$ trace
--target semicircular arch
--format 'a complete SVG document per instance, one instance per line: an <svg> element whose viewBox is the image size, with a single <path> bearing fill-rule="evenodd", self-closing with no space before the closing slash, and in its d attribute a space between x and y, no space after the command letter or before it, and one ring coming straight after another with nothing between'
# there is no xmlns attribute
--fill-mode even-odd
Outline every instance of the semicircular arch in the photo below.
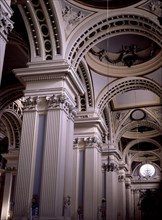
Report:
<svg viewBox="0 0 162 220"><path fill-rule="evenodd" d="M144 78L140 77L128 77L130 78L125 78L119 79L111 83L105 87L98 97L96 102L96 106L99 110L101 112L103 111L107 103L109 103L116 95L127 92L133 90L143 89L148 90L156 94L157 96L162 97L162 91L159 85L158 85L149 79Z"/></svg>

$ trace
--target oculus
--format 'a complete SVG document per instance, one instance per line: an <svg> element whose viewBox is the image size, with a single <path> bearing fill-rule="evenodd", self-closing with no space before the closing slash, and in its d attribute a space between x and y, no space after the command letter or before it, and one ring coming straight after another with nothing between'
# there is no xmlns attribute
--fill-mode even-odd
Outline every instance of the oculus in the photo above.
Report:
<svg viewBox="0 0 162 220"><path fill-rule="evenodd" d="M140 171L139 171L141 176L146 177L152 177L155 173L155 169L153 165L146 163L147 164L143 164L140 169Z"/></svg>
<svg viewBox="0 0 162 220"><path fill-rule="evenodd" d="M146 113L142 110L141 109L137 109L132 112L130 118L131 116L131 119L135 121L142 120L146 117Z"/></svg>

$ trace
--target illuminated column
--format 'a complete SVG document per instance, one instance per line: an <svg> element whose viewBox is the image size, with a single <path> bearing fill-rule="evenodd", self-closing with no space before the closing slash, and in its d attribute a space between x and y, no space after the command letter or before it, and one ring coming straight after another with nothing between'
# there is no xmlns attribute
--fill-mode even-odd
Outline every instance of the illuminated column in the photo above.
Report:
<svg viewBox="0 0 162 220"><path fill-rule="evenodd" d="M1 0L0 3L0 81L1 83L2 72L4 59L6 43L7 43L7 38L8 34L12 31L13 27L13 23L10 19L11 16L13 12L9 5L10 5L10 0Z"/></svg>
<svg viewBox="0 0 162 220"><path fill-rule="evenodd" d="M139 198L140 196L139 191L140 190L136 189L134 191L134 195L135 199L134 197L135 205L134 203L135 208L134 206L135 210L135 219L136 219L140 220L141 218L141 211L139 209Z"/></svg>
<svg viewBox="0 0 162 220"><path fill-rule="evenodd" d="M4 188L3 199L1 213L1 220L6 220L9 218L7 217L12 217L12 213L10 213L14 210L10 210L10 205L12 201L11 200L11 195L14 190L14 188L12 188L13 184L13 176L16 175L18 159L18 155L19 151L18 149L10 149L8 153L9 154L2 154L3 158L5 158L7 161L7 163L5 171L5 179Z"/></svg>
<svg viewBox="0 0 162 220"><path fill-rule="evenodd" d="M96 138L94 137L90 138L89 137L86 141L85 158L85 167L84 186L84 203L83 212L84 220L97 220L98 212L98 182L99 174L98 165L99 167L101 163L99 160L98 154L100 154L100 148Z"/></svg>
<svg viewBox="0 0 162 220"><path fill-rule="evenodd" d="M14 212L14 219L18 220L22 218L25 219L29 219L30 215L31 203L33 193L34 181L35 162L36 156L37 135L38 133L38 119L37 104L38 98L36 97L26 97L24 101L24 111L22 129L20 149L19 160L19 164L17 176L16 187L15 203Z"/></svg>
<svg viewBox="0 0 162 220"><path fill-rule="evenodd" d="M72 195L72 219L79 219L77 218L78 214L77 214L79 203L79 190L83 189L82 188L82 187L79 187L79 183L82 186L83 178L83 172L80 171L83 169L79 169L80 161L80 154L79 143L79 139L77 138L74 139L73 148L73 173L72 190L73 188Z"/></svg>
<svg viewBox="0 0 162 220"><path fill-rule="evenodd" d="M102 164L101 153L98 153L98 211L97 216L98 214L97 220L99 220L101 215L101 209L102 201L103 197L104 199L106 198L101 195L103 195L102 193L103 179L102 180L103 176L103 171Z"/></svg>
<svg viewBox="0 0 162 220"><path fill-rule="evenodd" d="M9 216L10 202L11 190L12 184L12 180L13 176L11 171L6 171L5 176L5 183L3 197L2 209L1 214L1 220L7 220Z"/></svg>
<svg viewBox="0 0 162 220"><path fill-rule="evenodd" d="M72 199L72 195L73 187L72 189L73 173L73 148L74 130L74 120L75 112L74 110L69 108L68 122L67 125L67 134L66 147L65 164L65 178L64 195L64 216L65 220L67 219L71 219L72 213L72 205L71 203Z"/></svg>
<svg viewBox="0 0 162 220"><path fill-rule="evenodd" d="M72 155L66 161L66 156L70 156L68 150L72 152L73 140L73 126L74 126L72 109L74 108L76 104L75 99L78 94L83 94L85 89L78 76L71 67L63 60L58 60L54 62L29 63L29 68L19 69L14 71L15 75L26 85L25 90L25 96L29 96L26 102L28 103L29 108L25 110L23 118L22 132L19 162L15 207L14 220L20 219L20 215L23 219L31 218L31 210L33 193L39 194L39 216L39 220L47 220L64 219L64 214L68 217L71 215L69 211L71 200L71 173L68 178L66 172L71 172L73 161L69 161ZM40 127L40 114L44 114L44 123ZM44 102L38 106L39 98L43 99L44 96ZM36 166L37 162L39 166L39 174L37 178L37 171ZM40 156L37 156L38 149L41 148ZM67 209L63 209L68 205ZM65 188L65 181L67 185ZM42 129L39 128L43 125Z"/></svg>
<svg viewBox="0 0 162 220"><path fill-rule="evenodd" d="M132 205L132 215L133 219L132 217L133 220L135 219L135 199L134 195L135 189L131 189L131 193Z"/></svg>
<svg viewBox="0 0 162 220"><path fill-rule="evenodd" d="M118 204L119 200L118 193L118 175L117 170L118 172L118 167L112 156L112 157L109 164L107 165L106 176L106 209L107 207L106 214L106 219L109 220L117 220L118 218Z"/></svg>
<svg viewBox="0 0 162 220"><path fill-rule="evenodd" d="M72 145L73 137L72 139L73 133L71 135L70 132L73 132L73 122L72 125L69 118L68 120L69 113L71 106L68 99L69 98L62 94L59 95L55 95L49 98L48 103L48 108L46 125L45 138L45 144L42 171L41 194L40 201L41 199L40 206L40 212L39 219L43 220L52 219L64 219L63 215L64 201L65 194L64 189L66 189L66 193L70 195L66 195L70 202L71 197L71 187L68 185L71 184L71 180L72 176L69 172L69 179L66 179L65 171L71 172L72 165L72 161L65 160L68 153L68 150L72 151ZM65 180L67 184L67 188L64 188ZM70 167L65 168L66 164ZM72 155L69 156L72 158Z"/></svg>
<svg viewBox="0 0 162 220"><path fill-rule="evenodd" d="M125 173L124 169L120 169L118 179L119 183L118 184L119 188L117 189L119 190L118 193L119 193L118 195L119 207L118 214L118 218L121 220L126 220L126 191L125 186L126 188L125 183Z"/></svg>
<svg viewBox="0 0 162 220"><path fill-rule="evenodd" d="M132 197L131 186L131 182L130 178L126 178L126 219L131 219L129 220L133 219L133 215L132 210L133 212L132 201Z"/></svg>

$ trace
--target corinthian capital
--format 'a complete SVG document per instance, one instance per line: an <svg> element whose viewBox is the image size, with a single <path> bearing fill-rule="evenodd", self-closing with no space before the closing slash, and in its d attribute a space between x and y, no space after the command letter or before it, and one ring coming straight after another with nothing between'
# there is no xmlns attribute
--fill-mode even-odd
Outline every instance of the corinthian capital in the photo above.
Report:
<svg viewBox="0 0 162 220"><path fill-rule="evenodd" d="M27 97L23 99L22 102L23 105L25 110L32 110L36 109L37 101L38 101L38 97Z"/></svg>

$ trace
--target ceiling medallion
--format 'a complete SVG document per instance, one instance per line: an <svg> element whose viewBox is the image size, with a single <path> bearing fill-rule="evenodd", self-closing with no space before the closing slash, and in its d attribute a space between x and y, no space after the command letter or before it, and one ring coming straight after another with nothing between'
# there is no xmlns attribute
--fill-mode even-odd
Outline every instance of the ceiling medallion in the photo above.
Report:
<svg viewBox="0 0 162 220"><path fill-rule="evenodd" d="M130 67L135 64L136 64L137 61L141 62L139 63L147 61L152 58L155 52L155 48L153 44L151 45L149 49L149 53L146 54L142 56L138 53L141 51L137 51L137 46L133 44L134 45L128 46L122 46L122 48L120 52L117 54L119 54L117 58L115 59L110 58L110 53L107 51L103 49L99 51L96 52L94 49L91 49L90 52L94 55L98 57L100 61L106 60L108 62L112 64L116 64L122 62L125 66Z"/></svg>
<svg viewBox="0 0 162 220"><path fill-rule="evenodd" d="M146 117L146 113L142 110L140 109L136 109L133 111L132 112L130 116L132 120L137 121L142 120Z"/></svg>

